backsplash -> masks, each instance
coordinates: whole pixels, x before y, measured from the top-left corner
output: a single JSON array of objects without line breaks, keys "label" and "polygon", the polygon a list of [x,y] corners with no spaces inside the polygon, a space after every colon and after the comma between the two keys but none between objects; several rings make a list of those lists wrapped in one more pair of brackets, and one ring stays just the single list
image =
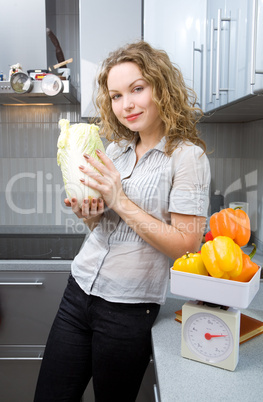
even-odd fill
[{"label": "backsplash", "polygon": [[200,126],[202,136],[206,143],[211,169],[211,195],[216,190],[220,190],[224,197],[225,207],[229,207],[229,202],[240,201],[249,202],[249,214],[251,222],[252,238],[256,242],[259,249],[263,250],[263,213],[262,209],[263,193],[263,160],[262,156],[263,142],[263,120],[259,120],[254,122],[242,123],[202,123]]},{"label": "backsplash", "polygon": [[[72,123],[81,122],[80,105],[69,106],[29,107],[0,107],[0,201],[1,205],[0,216],[0,226],[27,226],[31,225],[62,228],[66,228],[68,232],[84,230],[70,209],[65,207],[63,200],[65,196],[61,172],[56,160],[57,148],[57,141],[59,133],[58,121],[62,118],[66,118]],[[263,227],[262,223],[263,187],[263,160],[262,156],[263,142],[263,120],[246,123],[201,123],[200,128],[203,138],[206,142],[212,175],[211,194],[218,188],[224,196],[226,208],[233,201],[249,201],[249,212],[253,234],[253,240],[257,242],[258,248],[263,250]],[[73,57],[74,61],[70,67],[72,71],[72,83],[78,90],[80,86],[79,66],[78,0],[57,0],[47,2],[47,19],[50,23],[50,27],[58,37],[66,58]],[[55,62],[53,50],[49,45],[50,58]]]}]

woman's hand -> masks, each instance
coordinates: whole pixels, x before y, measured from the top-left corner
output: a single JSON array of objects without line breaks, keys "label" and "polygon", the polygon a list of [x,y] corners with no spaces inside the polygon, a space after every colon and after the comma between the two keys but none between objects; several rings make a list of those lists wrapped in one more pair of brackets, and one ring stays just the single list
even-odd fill
[{"label": "woman's hand", "polygon": [[73,212],[78,216],[76,217],[83,218],[94,217],[97,215],[101,215],[104,211],[104,203],[102,199],[93,198],[92,200],[86,199],[84,199],[81,209],[79,206],[76,198],[72,198],[71,202],[67,197],[64,201],[64,202],[67,207],[71,207]]},{"label": "woman's hand", "polygon": [[81,209],[79,206],[76,198],[72,198],[71,203],[67,197],[64,201],[64,202],[67,207],[71,207],[73,212],[75,213],[77,217],[81,218],[85,224],[87,224],[91,231],[92,230],[97,226],[97,225],[104,211],[104,203],[102,199],[93,198],[92,200],[86,199],[84,199]]},{"label": "woman's hand", "polygon": [[93,167],[98,171],[96,171],[84,166],[80,166],[79,169],[87,175],[87,179],[81,179],[81,182],[85,185],[91,188],[100,192],[104,201],[108,207],[114,209],[118,206],[119,209],[122,200],[127,198],[123,191],[119,172],[118,172],[113,163],[104,153],[99,150],[95,151],[101,160],[101,162],[94,158],[86,154],[84,156],[87,162]]}]

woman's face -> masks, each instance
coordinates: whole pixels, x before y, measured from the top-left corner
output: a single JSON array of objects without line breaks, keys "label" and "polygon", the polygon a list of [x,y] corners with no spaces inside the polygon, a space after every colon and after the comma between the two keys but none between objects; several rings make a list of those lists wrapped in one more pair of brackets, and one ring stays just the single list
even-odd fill
[{"label": "woman's face", "polygon": [[159,115],[158,109],[153,100],[151,86],[145,81],[139,68],[134,62],[125,62],[112,67],[109,73],[107,83],[108,89],[112,104],[112,109],[115,115],[120,122],[121,123],[132,131],[137,132],[141,134],[146,133],[154,134],[155,132],[159,132],[162,122]]}]

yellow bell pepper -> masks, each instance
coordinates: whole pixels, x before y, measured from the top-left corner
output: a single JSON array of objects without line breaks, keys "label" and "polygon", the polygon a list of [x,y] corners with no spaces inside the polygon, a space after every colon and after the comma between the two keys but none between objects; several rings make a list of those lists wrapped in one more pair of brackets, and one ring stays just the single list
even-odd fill
[{"label": "yellow bell pepper", "polygon": [[201,249],[201,255],[205,266],[209,274],[214,277],[228,279],[236,277],[241,274],[242,268],[242,251],[240,247],[229,237],[225,236],[217,236],[214,240],[206,242]]},{"label": "yellow bell pepper", "polygon": [[173,269],[179,271],[197,274],[202,275],[208,275],[207,269],[206,269],[204,264],[200,253],[192,253],[186,252],[186,254],[179,258],[174,262]]}]

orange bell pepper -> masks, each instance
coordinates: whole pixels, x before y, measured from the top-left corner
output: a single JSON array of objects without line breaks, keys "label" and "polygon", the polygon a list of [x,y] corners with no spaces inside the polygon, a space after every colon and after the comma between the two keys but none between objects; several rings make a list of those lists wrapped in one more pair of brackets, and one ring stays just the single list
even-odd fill
[{"label": "orange bell pepper", "polygon": [[207,242],[202,246],[201,251],[201,256],[203,260],[205,266],[209,274],[214,277],[221,278],[229,279],[231,277],[236,277],[241,274],[242,268],[242,253],[241,249],[230,237],[224,236],[218,236],[213,239]]},{"label": "orange bell pepper", "polygon": [[256,252],[256,246],[253,242],[254,247],[252,251],[249,255],[245,254],[242,250],[242,255],[243,265],[242,270],[240,275],[234,278],[229,278],[235,281],[245,282],[249,282],[259,269],[257,264],[251,260]]},{"label": "orange bell pepper", "polygon": [[186,254],[179,258],[174,262],[173,269],[179,271],[197,274],[202,275],[208,275],[208,273],[206,269],[201,256],[200,253],[192,253],[186,252]]},{"label": "orange bell pepper", "polygon": [[250,220],[246,212],[239,208],[234,209],[230,208],[226,208],[212,215],[210,219],[210,227],[212,235],[215,239],[218,236],[226,236],[231,238],[236,243],[241,247],[247,244],[250,238],[251,234],[250,224]]}]

